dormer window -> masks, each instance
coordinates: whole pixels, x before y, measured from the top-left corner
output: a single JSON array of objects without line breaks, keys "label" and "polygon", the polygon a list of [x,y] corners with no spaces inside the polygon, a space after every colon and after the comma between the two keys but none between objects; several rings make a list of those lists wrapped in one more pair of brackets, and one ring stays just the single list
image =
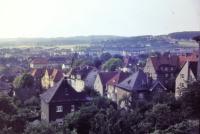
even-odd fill
[{"label": "dormer window", "polygon": [[63,106],[56,106],[56,112],[63,112]]}]

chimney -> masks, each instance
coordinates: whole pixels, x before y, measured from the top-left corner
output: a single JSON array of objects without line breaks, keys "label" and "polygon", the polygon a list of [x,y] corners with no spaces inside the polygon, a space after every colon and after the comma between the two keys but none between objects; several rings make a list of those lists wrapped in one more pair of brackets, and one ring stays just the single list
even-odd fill
[{"label": "chimney", "polygon": [[200,82],[200,36],[197,36],[192,39],[194,40],[199,44],[198,53],[198,59],[197,72],[197,80],[199,80]]}]

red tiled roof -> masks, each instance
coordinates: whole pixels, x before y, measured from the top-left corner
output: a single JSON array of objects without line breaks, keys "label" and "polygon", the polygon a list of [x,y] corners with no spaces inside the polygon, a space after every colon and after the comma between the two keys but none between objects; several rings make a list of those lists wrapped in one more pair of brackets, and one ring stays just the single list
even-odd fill
[{"label": "red tiled roof", "polygon": [[42,78],[43,74],[44,76],[45,70],[46,69],[34,69],[31,71],[31,75],[36,78]]},{"label": "red tiled roof", "polygon": [[164,56],[154,57],[150,57],[150,58],[155,69],[157,72],[159,69],[160,65],[170,65],[174,66],[178,68],[179,66],[179,60],[178,56],[172,55],[174,56]]},{"label": "red tiled roof", "polygon": [[48,60],[44,58],[36,58],[32,60],[31,63],[32,64],[48,64]]},{"label": "red tiled roof", "polygon": [[51,79],[52,78],[54,82],[56,82],[60,81],[63,76],[63,74],[61,70],[55,69],[54,69],[51,75]]},{"label": "red tiled roof", "polygon": [[50,77],[51,74],[52,75],[54,69],[52,68],[47,68],[46,71]]},{"label": "red tiled roof", "polygon": [[179,63],[181,68],[186,62],[187,61],[193,62],[197,62],[198,60],[198,54],[195,52],[194,52],[190,55],[183,55],[179,56]]},{"label": "red tiled roof", "polygon": [[107,82],[109,85],[114,85],[118,84],[127,78],[130,74],[131,73],[118,72],[116,75]]}]

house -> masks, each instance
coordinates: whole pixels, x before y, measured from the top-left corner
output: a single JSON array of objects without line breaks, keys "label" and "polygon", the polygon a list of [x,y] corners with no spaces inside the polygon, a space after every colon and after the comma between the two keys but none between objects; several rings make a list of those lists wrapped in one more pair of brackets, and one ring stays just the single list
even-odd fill
[{"label": "house", "polygon": [[136,99],[144,99],[149,96],[151,92],[158,92],[167,91],[167,87],[166,89],[163,84],[162,84],[158,81],[152,81],[148,76],[143,70],[139,70],[131,75],[120,83],[116,85],[116,101],[119,105],[123,107],[123,105],[124,105],[122,100],[126,97],[138,96],[137,97]]},{"label": "house", "polygon": [[127,56],[123,58],[123,65],[120,69],[121,71],[126,72],[134,72],[138,70],[138,69],[137,65],[138,61],[136,58],[128,56]]},{"label": "house", "polygon": [[50,75],[52,74],[53,70],[52,68],[47,68],[45,71],[44,75],[41,80],[42,88],[45,89],[49,89],[50,87]]},{"label": "house", "polygon": [[52,57],[48,59],[48,66],[53,67],[60,67],[61,68],[63,64],[67,63],[66,62],[66,58],[64,57]]},{"label": "house", "polygon": [[179,64],[181,69],[183,66],[183,64],[184,66],[187,61],[197,62],[198,60],[198,53],[199,52],[195,51],[192,53],[188,53],[177,56],[179,57]]},{"label": "house", "polygon": [[41,82],[41,80],[45,73],[45,69],[44,68],[40,68],[36,69],[37,68],[33,69],[32,69],[30,73],[33,78],[34,78],[35,86],[36,87],[41,88],[42,87]]},{"label": "house", "polygon": [[75,90],[79,92],[83,91],[86,86],[92,86],[92,83],[89,83],[95,81],[93,80],[96,74],[95,71],[96,73],[96,69],[94,67],[88,66],[84,66],[82,67],[78,67],[71,70],[68,80],[70,81],[70,83]]},{"label": "house", "polygon": [[130,74],[131,73],[126,72],[126,73],[122,71],[119,72],[112,78],[107,82],[106,89],[106,94],[108,98],[114,101],[118,101],[116,100],[117,96],[116,85],[120,83],[127,78]]},{"label": "house", "polygon": [[62,71],[58,69],[54,69],[51,75],[50,76],[50,81],[49,79],[50,83],[50,87],[52,87],[59,81],[60,81],[63,76],[63,72]]},{"label": "house", "polygon": [[197,54],[195,54],[199,56],[194,58],[196,59],[194,60],[188,60],[183,66],[178,75],[176,79],[176,83],[175,94],[176,99],[177,99],[181,96],[182,90],[182,89],[187,88],[189,84],[198,80],[199,82],[200,78],[200,55],[199,57],[200,53],[200,36],[195,37],[193,39],[199,43],[199,49]]},{"label": "house", "polygon": [[144,72],[148,74],[148,76],[152,78],[153,80],[157,80],[161,82],[163,85],[169,89],[173,90],[175,87],[175,79],[180,69],[179,60],[178,56],[173,55],[169,54],[164,55],[152,57],[149,57],[147,60],[146,64],[144,68]]},{"label": "house", "polygon": [[99,72],[97,75],[97,76],[94,83],[94,90],[95,90],[100,93],[101,96],[107,96],[106,93],[106,86],[109,80],[110,80],[119,72]]},{"label": "house", "polygon": [[63,72],[61,70],[57,69],[48,69],[50,68],[46,69],[45,73],[41,80],[42,86],[44,89],[49,89],[49,88],[54,86],[54,84],[58,82],[59,80],[60,82],[60,80],[63,76]]},{"label": "house", "polygon": [[63,123],[63,119],[68,113],[73,112],[79,109],[80,106],[86,102],[90,101],[90,100],[85,93],[81,92],[78,92],[73,88],[71,86],[68,82],[67,78],[65,77],[63,77],[60,81],[51,88],[42,94],[41,95],[41,120],[43,120],[47,122],[51,122],[54,121],[62,124]]},{"label": "house", "polygon": [[85,87],[90,89],[94,89],[94,83],[96,79],[98,72],[99,71],[95,68],[91,70],[88,74],[85,79]]},{"label": "house", "polygon": [[177,76],[176,81],[175,96],[177,98],[181,96],[181,93],[182,89],[187,88],[189,83],[196,81],[197,81],[197,67],[198,63],[196,62],[187,61],[184,65],[181,70]]},{"label": "house", "polygon": [[45,58],[36,58],[32,60],[30,64],[30,68],[43,68],[48,66],[48,60]]}]

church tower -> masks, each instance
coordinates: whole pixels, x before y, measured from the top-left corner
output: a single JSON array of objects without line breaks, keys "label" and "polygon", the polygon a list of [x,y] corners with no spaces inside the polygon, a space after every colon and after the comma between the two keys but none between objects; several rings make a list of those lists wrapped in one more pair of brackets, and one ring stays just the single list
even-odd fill
[{"label": "church tower", "polygon": [[197,80],[199,80],[200,82],[200,36],[196,36],[198,37],[194,37],[193,40],[194,40],[199,44],[198,53],[198,59],[197,72]]}]

